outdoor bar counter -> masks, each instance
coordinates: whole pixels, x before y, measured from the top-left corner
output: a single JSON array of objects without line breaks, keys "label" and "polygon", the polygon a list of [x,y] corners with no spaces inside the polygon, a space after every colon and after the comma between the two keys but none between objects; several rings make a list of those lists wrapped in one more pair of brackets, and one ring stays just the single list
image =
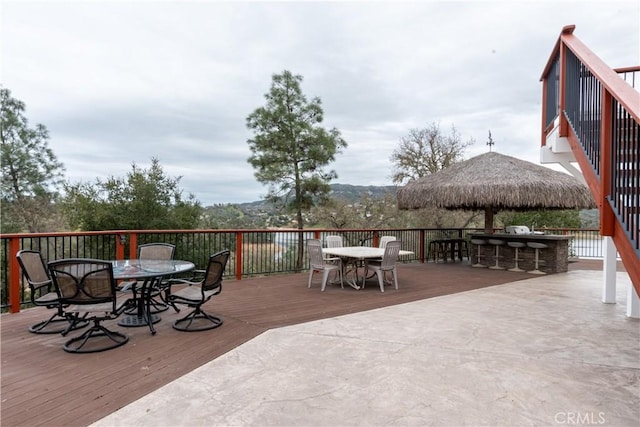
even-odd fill
[{"label": "outdoor bar counter", "polygon": [[[508,269],[515,267],[515,248],[508,246],[507,242],[521,242],[525,244],[532,242],[544,243],[547,247],[539,250],[539,270],[548,273],[559,273],[568,271],[569,247],[569,242],[574,236],[535,234],[518,234],[496,233],[492,234],[481,233],[471,235],[471,239],[480,239],[485,240],[486,244],[480,246],[480,263],[490,267],[496,265],[496,246],[488,243],[489,239],[503,240],[505,244],[499,246],[498,266]],[[518,249],[518,267],[526,271],[534,271],[535,263],[535,249],[526,246]],[[472,264],[478,264],[478,245],[471,244],[470,256]]]}]

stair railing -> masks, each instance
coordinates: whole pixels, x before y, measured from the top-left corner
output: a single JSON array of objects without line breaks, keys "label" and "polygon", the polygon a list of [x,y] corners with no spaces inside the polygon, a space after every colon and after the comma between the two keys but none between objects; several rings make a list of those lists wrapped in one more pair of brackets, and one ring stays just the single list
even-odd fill
[{"label": "stair railing", "polygon": [[[557,128],[559,138],[565,136],[600,209],[600,231],[602,235],[612,237],[624,264],[638,293],[640,292],[640,92],[634,89],[636,75],[640,67],[630,67],[618,70],[624,73],[624,78],[603,62],[573,34],[575,26],[568,26],[563,28],[541,78],[543,83],[542,146],[546,145],[547,137]],[[627,75],[632,75],[633,83],[628,82]]]}]

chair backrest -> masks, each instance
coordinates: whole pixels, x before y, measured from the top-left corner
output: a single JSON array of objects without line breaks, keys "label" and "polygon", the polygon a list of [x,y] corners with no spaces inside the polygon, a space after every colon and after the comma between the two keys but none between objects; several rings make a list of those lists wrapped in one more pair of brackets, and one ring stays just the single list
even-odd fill
[{"label": "chair backrest", "polygon": [[35,293],[40,289],[46,287],[49,291],[52,281],[46,266],[40,252],[33,250],[20,250],[16,256],[24,276],[30,288],[32,299],[36,297]]},{"label": "chair backrest", "polygon": [[387,243],[381,264],[382,269],[389,268],[393,268],[396,264],[400,249],[401,245],[401,241],[395,240]]},{"label": "chair backrest", "polygon": [[379,241],[379,248],[386,248],[386,246],[388,242],[397,240],[395,236],[382,236]]},{"label": "chair backrest", "polygon": [[149,243],[138,246],[138,259],[155,260],[171,260],[174,258],[175,250],[175,245],[164,243]]},{"label": "chair backrest", "polygon": [[209,261],[201,287],[203,292],[203,298],[205,291],[209,291],[217,289],[221,290],[223,277],[226,265],[230,256],[230,250],[224,250],[212,255],[211,254]]},{"label": "chair backrest", "polygon": [[343,241],[342,236],[336,235],[329,235],[331,236],[326,236],[325,240],[326,242],[326,247],[330,248],[343,247]]},{"label": "chair backrest", "polygon": [[116,289],[116,283],[114,279],[112,263],[108,261],[89,259],[63,259],[49,263],[49,269],[54,283],[59,293],[62,302],[66,304],[95,304],[109,302],[113,302],[113,311],[115,311]]},{"label": "chair backrest", "polygon": [[307,239],[307,249],[311,268],[316,268],[324,266],[325,262],[322,251],[322,245],[319,239]]}]

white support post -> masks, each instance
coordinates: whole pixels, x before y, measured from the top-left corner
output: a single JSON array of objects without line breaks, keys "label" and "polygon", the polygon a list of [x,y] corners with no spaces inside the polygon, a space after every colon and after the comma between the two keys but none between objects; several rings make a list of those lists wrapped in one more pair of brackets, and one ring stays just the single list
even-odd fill
[{"label": "white support post", "polygon": [[617,251],[612,238],[606,235],[603,239],[604,258],[603,265],[603,285],[602,302],[614,304],[616,303],[616,267],[617,261],[616,257]]},{"label": "white support post", "polygon": [[640,318],[640,299],[633,285],[630,280],[628,285],[627,296],[627,300],[626,313],[627,317],[634,318]]}]

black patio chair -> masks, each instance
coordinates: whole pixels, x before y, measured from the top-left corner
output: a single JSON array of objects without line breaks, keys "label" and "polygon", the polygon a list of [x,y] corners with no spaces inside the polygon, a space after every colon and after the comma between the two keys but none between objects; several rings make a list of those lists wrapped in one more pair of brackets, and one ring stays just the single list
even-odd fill
[{"label": "black patio chair", "polygon": [[132,301],[127,294],[117,292],[112,263],[108,261],[89,259],[66,259],[49,262],[50,273],[62,303],[67,305],[67,312],[86,314],[88,320],[93,321],[93,325],[84,333],[69,340],[63,346],[65,351],[73,353],[88,353],[104,351],[121,346],[128,342],[129,337],[119,332],[110,330],[103,326],[100,322],[116,318],[126,310]]},{"label": "black patio chair", "polygon": [[[174,322],[172,327],[177,330],[190,332],[207,330],[217,328],[223,324],[223,320],[216,316],[207,313],[202,309],[202,305],[221,292],[224,271],[230,255],[230,250],[225,250],[210,256],[209,262],[205,271],[200,270],[196,272],[200,277],[197,281],[195,276],[193,280],[177,279],[172,279],[168,281],[170,286],[166,289],[165,299],[172,304],[181,304],[186,305],[194,309],[190,313]],[[173,293],[172,287],[179,284],[186,285]]]},{"label": "black patio chair", "polygon": [[[138,246],[137,255],[137,259],[142,260],[172,260],[175,255],[175,245],[166,243],[146,243]],[[168,285],[167,281],[163,280],[150,284],[148,306],[151,314],[159,313],[167,310],[169,305],[164,296],[164,292]],[[134,293],[134,298],[137,291],[137,281],[120,282],[119,289],[131,289]],[[176,306],[172,304],[177,313],[179,311]]]},{"label": "black patio chair", "polygon": [[72,330],[78,329],[87,326],[88,322],[82,319],[78,318],[77,314],[69,313],[65,312],[63,304],[61,302],[59,295],[56,291],[44,261],[40,252],[35,250],[20,250],[16,256],[20,267],[29,287],[31,303],[36,306],[43,306],[56,311],[49,319],[41,321],[29,327],[29,331],[36,334],[54,334],[61,333],[65,335]]}]

